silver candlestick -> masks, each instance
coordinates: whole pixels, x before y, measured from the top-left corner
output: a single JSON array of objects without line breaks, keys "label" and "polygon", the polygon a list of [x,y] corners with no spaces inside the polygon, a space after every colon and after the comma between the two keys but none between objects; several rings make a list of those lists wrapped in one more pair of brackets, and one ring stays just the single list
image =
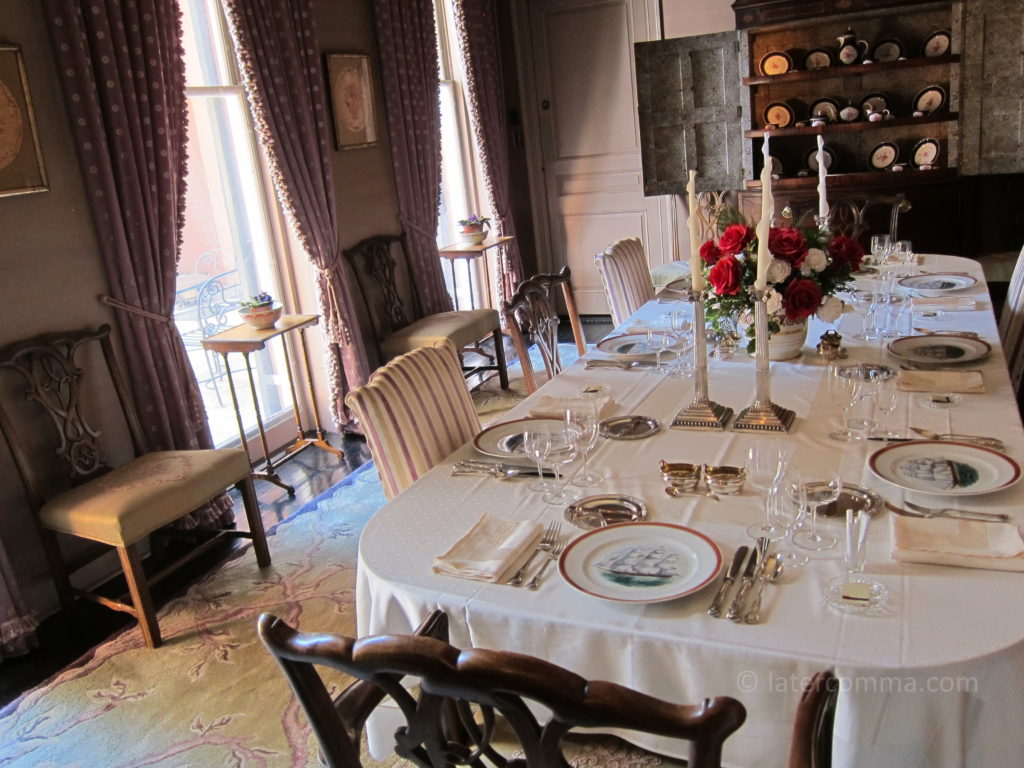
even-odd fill
[{"label": "silver candlestick", "polygon": [[733,426],[734,430],[769,431],[777,431],[784,432],[789,430],[795,418],[794,411],[783,408],[771,401],[770,382],[768,312],[766,305],[768,290],[751,289],[750,294],[754,302],[755,314],[755,346],[756,386],[754,403],[739,414]]},{"label": "silver candlestick", "polygon": [[691,290],[684,291],[684,299],[693,305],[695,388],[693,399],[686,407],[677,414],[672,424],[672,428],[707,431],[723,431],[733,413],[733,409],[711,401],[708,396],[708,371],[705,323],[704,293]]}]

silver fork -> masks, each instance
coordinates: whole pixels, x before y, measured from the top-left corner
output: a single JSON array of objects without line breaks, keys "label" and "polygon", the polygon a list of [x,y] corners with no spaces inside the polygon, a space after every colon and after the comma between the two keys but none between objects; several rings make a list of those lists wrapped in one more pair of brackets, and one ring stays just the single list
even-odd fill
[{"label": "silver fork", "polygon": [[506,583],[512,586],[517,587],[521,585],[528,569],[539,552],[547,552],[553,547],[561,531],[561,523],[557,522],[552,522],[548,526],[543,536],[534,550],[528,559],[523,565]]},{"label": "silver fork", "polygon": [[1001,522],[1008,522],[1010,518],[1009,515],[1001,513],[989,513],[970,510],[962,510],[947,508],[931,508],[922,506],[909,501],[905,500],[903,504],[913,511],[917,512],[926,517],[946,516],[951,517],[960,517],[966,519],[976,519],[984,521]]},{"label": "silver fork", "polygon": [[527,585],[528,590],[535,591],[539,589],[541,581],[549,564],[558,559],[568,543],[570,536],[567,534],[558,539],[554,546],[547,552],[547,558],[542,565],[540,569]]}]

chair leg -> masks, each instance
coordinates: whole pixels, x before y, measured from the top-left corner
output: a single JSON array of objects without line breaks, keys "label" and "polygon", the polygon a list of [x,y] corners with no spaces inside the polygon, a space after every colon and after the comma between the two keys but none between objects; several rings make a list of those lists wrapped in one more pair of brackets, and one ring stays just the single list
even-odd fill
[{"label": "chair leg", "polygon": [[53,530],[43,529],[41,535],[44,552],[48,562],[62,609],[70,615],[75,599],[74,592],[64,560],[61,553],[57,536]]},{"label": "chair leg", "polygon": [[149,648],[158,648],[161,644],[161,638],[154,607],[145,574],[135,544],[116,547],[132,601],[143,635],[144,641]]},{"label": "chair leg", "polygon": [[247,476],[234,485],[242,496],[243,502],[257,560],[258,567],[264,568],[272,564],[257,497],[251,476]]},{"label": "chair leg", "polygon": [[499,327],[493,331],[493,336],[495,348],[496,366],[497,364],[500,384],[501,389],[509,389],[509,382],[503,343],[504,337]]}]

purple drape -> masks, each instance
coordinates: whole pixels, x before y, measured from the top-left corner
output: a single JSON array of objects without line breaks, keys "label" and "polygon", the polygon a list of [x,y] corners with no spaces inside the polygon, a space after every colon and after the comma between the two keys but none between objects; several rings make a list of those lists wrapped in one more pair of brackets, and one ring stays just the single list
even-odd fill
[{"label": "purple drape", "polygon": [[320,304],[328,344],[328,369],[334,418],[340,427],[351,422],[343,402],[349,388],[365,384],[370,372],[365,350],[363,334],[347,284],[339,245],[333,179],[330,162],[328,110],[310,0],[229,0],[225,3],[259,137],[268,154],[277,193],[311,262],[317,267]]},{"label": "purple drape", "polygon": [[[135,401],[150,450],[212,448],[212,442],[196,380],[172,317],[185,194],[187,119],[178,2],[167,0],[45,0],[45,7],[99,245],[110,287],[105,301],[118,309],[117,320]],[[233,520],[230,503],[226,497],[190,517],[187,525],[226,524]]]},{"label": "purple drape", "polygon": [[[515,236],[515,230],[510,208],[510,167],[506,121],[506,106],[500,66],[498,32],[494,0],[455,0],[455,20],[466,70],[466,78],[470,115],[483,168],[484,181],[489,205],[495,216],[498,235]],[[524,274],[518,245],[513,241],[505,248],[504,295],[510,297]]]},{"label": "purple drape", "polygon": [[401,221],[407,233],[410,263],[416,275],[422,311],[427,314],[451,310],[452,302],[444,283],[436,241],[436,235],[440,206],[441,149],[438,56],[433,0],[373,0],[382,80],[385,84],[384,97]]}]

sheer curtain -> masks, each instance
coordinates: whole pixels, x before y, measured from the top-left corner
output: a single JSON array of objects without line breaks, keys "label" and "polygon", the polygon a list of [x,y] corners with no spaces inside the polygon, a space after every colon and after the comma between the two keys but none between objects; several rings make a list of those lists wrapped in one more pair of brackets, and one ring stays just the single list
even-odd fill
[{"label": "sheer curtain", "polygon": [[408,236],[409,259],[417,277],[417,286],[424,314],[429,314],[452,310],[452,302],[444,284],[436,241],[436,236],[440,206],[441,150],[438,54],[433,0],[373,0],[382,78],[385,85],[384,96],[401,220]]},{"label": "sheer curtain", "polygon": [[352,298],[339,245],[333,179],[330,161],[328,114],[320,52],[317,45],[310,0],[226,0],[225,6],[260,139],[269,156],[276,192],[311,262],[317,267],[320,302],[328,344],[328,364],[333,416],[340,427],[352,423],[344,405],[344,398],[350,388],[364,384],[370,372],[364,344],[365,337]]},{"label": "sheer curtain", "polygon": [[[498,235],[515,236],[515,229],[510,210],[509,187],[510,174],[505,100],[502,81],[494,0],[454,0],[456,27],[465,64],[469,109],[483,170],[484,182],[490,208],[495,213]],[[505,267],[503,271],[505,296],[510,296],[524,275],[518,245],[513,241],[504,249]]]}]

